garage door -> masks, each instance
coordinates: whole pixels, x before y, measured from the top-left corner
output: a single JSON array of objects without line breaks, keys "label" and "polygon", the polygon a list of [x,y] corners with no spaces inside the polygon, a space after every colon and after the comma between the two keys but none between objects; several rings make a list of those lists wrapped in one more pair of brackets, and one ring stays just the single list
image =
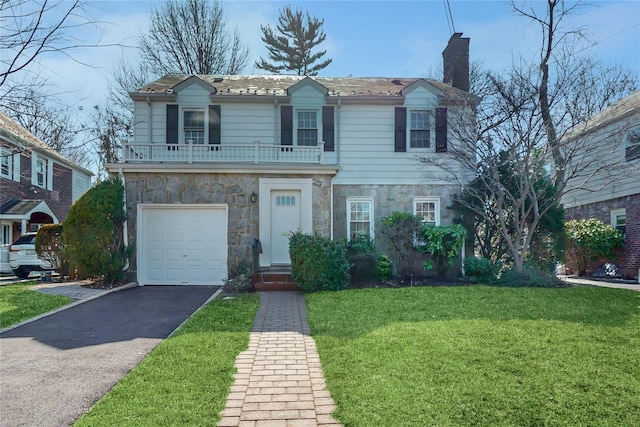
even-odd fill
[{"label": "garage door", "polygon": [[203,285],[222,284],[222,279],[227,276],[227,205],[181,205],[177,206],[157,205],[139,205],[138,220],[138,279],[141,285]]}]

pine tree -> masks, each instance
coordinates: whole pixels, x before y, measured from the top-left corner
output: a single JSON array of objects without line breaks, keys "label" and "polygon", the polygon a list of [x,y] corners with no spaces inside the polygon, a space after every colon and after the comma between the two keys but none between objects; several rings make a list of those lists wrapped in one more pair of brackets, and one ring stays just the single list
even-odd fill
[{"label": "pine tree", "polygon": [[315,17],[311,17],[307,11],[306,18],[301,10],[292,11],[290,6],[286,6],[280,13],[279,22],[275,30],[269,26],[260,26],[263,33],[262,40],[268,49],[270,62],[262,58],[256,62],[255,66],[266,71],[278,74],[284,71],[294,71],[298,75],[313,76],[330,64],[333,59],[328,59],[314,65],[318,61],[326,54],[326,50],[312,54],[311,50],[326,39],[326,34],[321,29],[325,19],[320,20]]}]

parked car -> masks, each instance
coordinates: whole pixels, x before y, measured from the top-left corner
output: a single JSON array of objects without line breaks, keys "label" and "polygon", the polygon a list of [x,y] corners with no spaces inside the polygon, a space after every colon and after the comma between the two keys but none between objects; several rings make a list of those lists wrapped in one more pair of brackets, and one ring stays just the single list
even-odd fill
[{"label": "parked car", "polygon": [[39,258],[35,249],[35,241],[37,233],[34,232],[21,235],[10,247],[9,256],[9,263],[14,274],[19,278],[27,278],[32,271],[44,271],[53,270],[53,266],[48,262]]}]

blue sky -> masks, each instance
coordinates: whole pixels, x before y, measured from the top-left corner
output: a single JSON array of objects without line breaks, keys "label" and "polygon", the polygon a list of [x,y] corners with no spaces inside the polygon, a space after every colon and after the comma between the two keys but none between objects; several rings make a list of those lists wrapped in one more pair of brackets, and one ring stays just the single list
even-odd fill
[{"label": "blue sky", "polygon": [[[252,66],[256,59],[266,54],[261,37],[260,25],[276,25],[281,7],[290,4],[325,20],[324,27],[328,39],[321,46],[334,61],[320,74],[325,76],[398,77],[430,77],[441,73],[442,51],[451,35],[443,0],[401,1],[247,1],[225,0],[223,4],[230,26],[237,26],[243,39],[250,46],[251,60],[244,74],[260,73]],[[522,56],[530,60],[538,55],[540,31],[537,25],[513,13],[507,1],[449,1],[455,30],[470,38],[471,60],[482,63],[484,67],[499,70],[507,69]],[[566,25],[584,28],[591,39],[575,45],[575,50],[582,50],[610,64],[619,64],[640,73],[640,0],[607,1],[596,0],[581,9]],[[41,62],[43,76],[48,78],[70,103],[80,106],[90,106],[104,100],[105,79],[122,54],[135,61],[136,51],[130,48],[104,47],[73,51],[73,59],[60,56],[43,58]],[[109,1],[93,1],[87,12],[100,20],[99,31],[85,35],[88,39],[100,37],[100,43],[133,46],[137,36],[146,29],[150,10],[162,2],[113,0]],[[528,1],[527,6],[539,9],[544,6],[544,1]]]}]

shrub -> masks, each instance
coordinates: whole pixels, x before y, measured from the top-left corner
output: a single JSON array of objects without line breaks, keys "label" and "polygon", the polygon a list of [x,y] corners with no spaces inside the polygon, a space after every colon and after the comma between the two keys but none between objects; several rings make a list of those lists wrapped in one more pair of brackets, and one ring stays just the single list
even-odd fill
[{"label": "shrub", "polygon": [[350,271],[351,282],[370,282],[376,278],[377,262],[377,258],[375,254],[371,253],[358,253],[347,257],[351,266]]},{"label": "shrub", "polygon": [[589,219],[577,220],[571,220],[566,222],[565,227],[571,251],[575,254],[579,275],[585,275],[589,261],[594,261],[600,258],[614,258],[613,249],[624,245],[624,239],[622,234],[612,226],[594,218]]},{"label": "shrub", "polygon": [[427,253],[431,256],[431,260],[425,261],[424,268],[428,270],[435,268],[438,277],[445,277],[446,275],[448,266],[452,265],[459,256],[466,234],[466,230],[462,225],[457,224],[437,226],[430,224],[424,224],[421,230],[420,238],[425,242],[420,245],[421,251]]},{"label": "shrub", "polygon": [[291,234],[289,246],[293,278],[304,292],[312,292],[320,290],[338,290],[343,289],[349,284],[349,263],[345,246],[339,243],[317,235],[304,234],[300,232]]},{"label": "shrub", "polygon": [[565,283],[556,277],[541,271],[535,267],[529,266],[525,266],[522,271],[518,271],[512,268],[503,271],[495,283],[496,286],[507,287],[541,287],[546,288],[563,286]]},{"label": "shrub", "polygon": [[69,262],[65,252],[62,236],[63,228],[63,224],[44,224],[38,231],[35,242],[35,249],[39,257],[44,260],[49,262],[57,272],[64,276],[69,275]]},{"label": "shrub", "polygon": [[377,234],[389,242],[394,253],[393,253],[397,274],[401,276],[409,276],[411,269],[410,260],[415,253],[415,240],[419,232],[421,218],[415,215],[396,211],[381,220],[377,230]]},{"label": "shrub", "polygon": [[65,245],[65,250],[70,262],[70,267],[77,270],[80,277],[99,277],[106,283],[112,283],[123,279],[129,251],[123,244],[123,232],[125,217],[123,197],[124,193],[124,187],[118,179],[110,179],[102,182],[90,189],[73,204],[65,220],[62,234]]},{"label": "shrub", "polygon": [[464,269],[465,277],[467,277],[471,283],[475,284],[479,283],[488,284],[493,283],[496,279],[500,268],[500,264],[495,264],[490,260],[486,258],[472,257],[464,258]]},{"label": "shrub", "polygon": [[381,281],[385,281],[389,279],[392,275],[392,264],[390,258],[386,255],[378,256],[376,266],[376,278]]},{"label": "shrub", "polygon": [[253,290],[252,279],[253,270],[251,265],[246,262],[240,262],[235,268],[231,269],[229,277],[223,279],[224,284],[223,287],[225,291],[235,293],[248,292]]},{"label": "shrub", "polygon": [[375,254],[376,252],[375,240],[367,235],[359,235],[354,239],[353,239],[347,243],[347,250],[349,254]]}]

